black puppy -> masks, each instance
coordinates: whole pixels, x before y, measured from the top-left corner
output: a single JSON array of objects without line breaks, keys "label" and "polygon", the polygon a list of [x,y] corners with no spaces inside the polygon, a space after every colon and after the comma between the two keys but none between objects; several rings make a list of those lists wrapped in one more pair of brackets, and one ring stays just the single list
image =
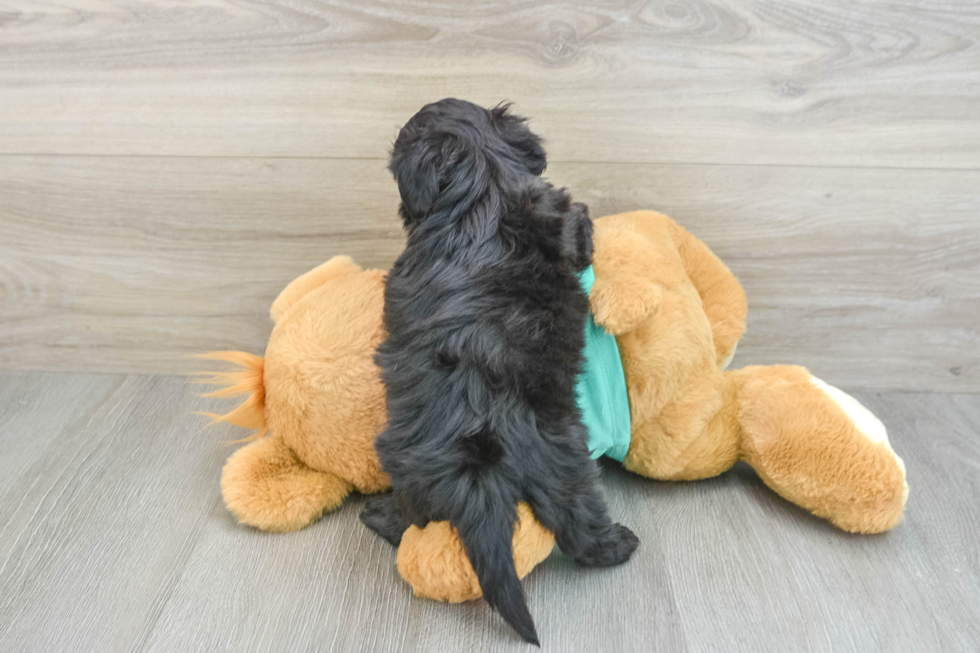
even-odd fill
[{"label": "black puppy", "polygon": [[537,644],[537,635],[515,569],[512,548],[517,502],[528,501],[537,519],[556,535],[558,546],[582,565],[612,565],[626,562],[639,543],[629,529],[612,522],[597,487],[597,467],[588,455],[586,431],[576,405],[575,384],[580,368],[588,301],[575,275],[592,263],[592,224],[586,207],[539,177],[547,165],[540,139],[527,128],[525,120],[500,107],[488,110],[460,100],[448,99],[425,106],[402,128],[395,143],[390,166],[400,190],[408,245],[387,276],[384,321],[388,336],[375,356],[387,388],[388,426],[374,443],[384,469],[391,477],[393,493],[370,501],[361,514],[362,522],[397,546],[408,525],[447,520],[457,529],[486,599],[526,641]]}]

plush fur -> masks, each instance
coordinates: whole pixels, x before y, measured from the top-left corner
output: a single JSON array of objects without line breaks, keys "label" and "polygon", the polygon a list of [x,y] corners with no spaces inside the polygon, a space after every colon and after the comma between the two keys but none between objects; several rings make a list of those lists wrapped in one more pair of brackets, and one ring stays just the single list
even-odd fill
[{"label": "plush fur", "polygon": [[[417,595],[453,603],[477,599],[482,596],[481,587],[459,539],[447,521],[429,523],[424,529],[412,525],[405,531],[398,550],[397,563],[398,571],[411,586]],[[555,535],[537,521],[528,504],[522,501],[517,507],[518,521],[513,534],[513,554],[517,574],[521,579],[549,555],[555,546]],[[447,578],[455,581],[447,583]]]},{"label": "plush fur", "polygon": [[749,463],[774,491],[849,532],[876,533],[891,529],[901,518],[908,492],[903,464],[889,445],[883,425],[852,398],[812,377],[804,368],[792,366],[751,366],[730,372],[724,369],[743,331],[747,308],[744,292],[733,274],[706,246],[665,215],[643,210],[598,220],[595,232],[596,253],[594,263],[597,280],[590,297],[597,322],[616,332],[626,374],[631,410],[631,445],[623,466],[642,475],[665,480],[692,480],[712,477],[725,471],[741,459]]},{"label": "plush fur", "polygon": [[300,529],[342,503],[349,492],[376,493],[391,487],[373,448],[373,441],[386,422],[385,393],[373,356],[384,335],[382,320],[384,272],[377,270],[364,271],[348,257],[336,257],[293,281],[276,299],[270,312],[275,323],[264,359],[239,352],[217,352],[207,357],[239,365],[243,371],[220,374],[204,381],[231,386],[215,393],[221,396],[246,395],[248,399],[227,415],[212,415],[214,419],[257,430],[252,439],[271,433],[231,455],[222,474],[222,490],[226,505],[240,522],[268,531],[288,531]]},{"label": "plush fur", "polygon": [[502,108],[487,110],[467,102],[449,99],[426,106],[403,127],[394,145],[391,165],[402,199],[400,211],[407,233],[407,246],[390,271],[385,288],[384,322],[387,335],[376,356],[387,391],[388,425],[374,443],[383,467],[392,480],[393,494],[370,501],[361,516],[365,524],[397,545],[408,526],[448,520],[458,533],[486,599],[525,640],[537,644],[537,635],[515,570],[512,543],[518,503],[525,500],[565,553],[583,565],[612,565],[626,562],[639,542],[627,528],[612,523],[597,487],[597,467],[589,456],[586,431],[576,406],[575,385],[580,370],[588,300],[575,276],[592,262],[592,225],[586,208],[538,176],[545,167],[544,151],[523,120]]},{"label": "plush fur", "polygon": [[[597,322],[616,334],[626,373],[633,424],[626,466],[640,474],[663,479],[699,479],[722,473],[738,460],[747,461],[772,490],[842,529],[857,533],[882,533],[900,522],[908,494],[903,463],[890,447],[884,426],[853,399],[819,381],[803,368],[791,366],[752,366],[724,372],[724,367],[744,329],[747,306],[744,292],[733,274],[703,243],[664,215],[648,210],[599,218],[594,223],[594,265],[596,280],[589,297]],[[226,465],[221,485],[227,505],[241,522],[272,531],[300,529],[340,503],[347,491],[377,492],[390,487],[371,444],[386,420],[384,389],[372,357],[384,334],[382,319],[384,272],[359,268],[348,257],[336,257],[288,285],[274,304],[274,327],[264,359],[235,351],[215,355],[242,367],[242,371],[212,379],[247,397],[242,406],[225,416],[230,422],[270,434],[237,450]],[[444,522],[433,522],[424,528],[408,527],[398,552],[398,568],[417,594],[450,602],[479,597],[479,583],[454,530]],[[551,552],[555,542],[530,514],[519,509],[521,520],[514,533],[513,548],[517,572],[522,577]]]}]

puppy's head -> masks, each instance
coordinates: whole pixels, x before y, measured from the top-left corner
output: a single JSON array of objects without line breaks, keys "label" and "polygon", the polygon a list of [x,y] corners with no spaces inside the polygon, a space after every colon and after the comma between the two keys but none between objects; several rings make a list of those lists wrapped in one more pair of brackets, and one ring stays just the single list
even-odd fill
[{"label": "puppy's head", "polygon": [[400,131],[393,148],[390,168],[398,184],[402,202],[400,211],[406,226],[412,226],[435,211],[447,209],[465,203],[468,198],[474,198],[492,184],[505,185],[517,177],[542,174],[546,166],[546,157],[539,137],[529,130],[526,119],[511,113],[508,105],[500,105],[488,110],[466,101],[449,98],[427,105],[411,118]]}]

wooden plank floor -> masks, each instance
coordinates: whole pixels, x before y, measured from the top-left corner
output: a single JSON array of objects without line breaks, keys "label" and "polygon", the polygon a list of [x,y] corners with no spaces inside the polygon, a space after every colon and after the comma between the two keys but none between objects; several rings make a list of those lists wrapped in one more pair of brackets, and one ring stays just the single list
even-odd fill
[{"label": "wooden plank floor", "polygon": [[[218,427],[201,431],[202,419],[189,413],[212,406],[177,377],[0,373],[0,648],[6,651],[472,651],[527,649],[481,601],[452,606],[415,598],[395,572],[394,550],[364,529],[356,518],[362,499],[355,499],[303,532],[267,535],[238,525],[223,508],[218,487],[220,468],[238,432]],[[582,571],[556,553],[529,576],[525,585],[546,651],[973,651],[980,640],[980,438],[980,396],[859,391],[854,394],[886,421],[894,447],[906,461],[911,492],[905,521],[889,534],[871,537],[847,535],[774,496],[746,466],[715,479],[696,483],[656,483],[604,465],[603,486],[614,516],[635,529],[643,544],[627,567]]]}]

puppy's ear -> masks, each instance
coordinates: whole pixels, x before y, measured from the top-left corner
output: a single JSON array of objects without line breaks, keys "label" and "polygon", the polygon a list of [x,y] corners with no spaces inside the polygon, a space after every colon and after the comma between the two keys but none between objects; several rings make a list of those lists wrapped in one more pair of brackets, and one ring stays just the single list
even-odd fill
[{"label": "puppy's ear", "polygon": [[510,112],[510,104],[500,104],[490,110],[491,123],[508,146],[518,153],[522,162],[532,174],[539,176],[543,173],[547,165],[546,155],[542,143],[542,139],[531,131],[527,125],[527,119]]},{"label": "puppy's ear", "polygon": [[393,149],[389,167],[397,183],[402,202],[401,209],[402,217],[406,224],[430,212],[438,192],[440,184],[437,165],[434,160],[434,153],[429,143],[418,135],[406,134],[406,128],[400,133]]},{"label": "puppy's ear", "polygon": [[484,178],[477,151],[460,137],[451,133],[427,127],[406,126],[399,135],[393,148],[390,169],[398,185],[402,201],[401,212],[406,225],[411,225],[437,209],[440,204],[446,206],[463,201],[476,181]]}]

